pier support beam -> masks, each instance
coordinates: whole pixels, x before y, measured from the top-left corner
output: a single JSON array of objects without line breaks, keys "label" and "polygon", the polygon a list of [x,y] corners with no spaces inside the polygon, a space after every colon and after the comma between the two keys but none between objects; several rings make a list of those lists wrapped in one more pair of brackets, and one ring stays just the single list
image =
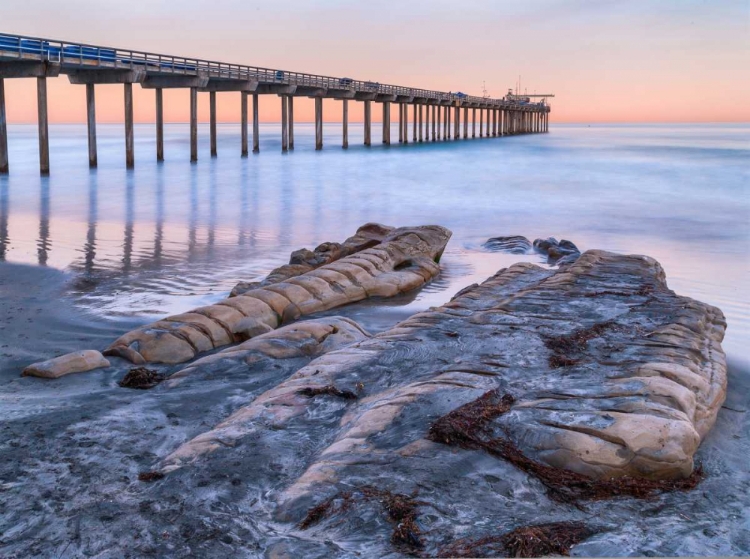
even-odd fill
[{"label": "pier support beam", "polygon": [[39,144],[40,172],[43,175],[48,175],[50,170],[49,153],[48,119],[47,102],[47,84],[46,77],[37,77],[38,124]]},{"label": "pier support beam", "polygon": [[390,117],[389,113],[390,107],[390,102],[383,102],[382,107],[382,143],[388,145],[390,144]]},{"label": "pier support beam", "polygon": [[409,135],[410,137],[409,126],[409,104],[404,102],[404,144],[408,144],[410,140]]},{"label": "pier support beam", "polygon": [[[288,107],[287,96],[284,95],[280,95],[281,107],[281,149],[282,153],[286,153],[288,150],[288,112],[287,114]],[[316,145],[316,151],[318,148],[318,140],[317,136],[318,122],[318,112],[317,99],[316,97],[315,112]]]},{"label": "pier support beam", "polygon": [[156,88],[155,91],[156,117],[156,149],[157,161],[160,162],[164,161],[164,131],[163,108],[163,88]]},{"label": "pier support beam", "polygon": [[198,158],[198,134],[197,127],[198,123],[197,108],[197,96],[198,92],[197,87],[191,87],[190,90],[190,162],[197,162]]},{"label": "pier support beam", "polygon": [[343,98],[343,102],[342,127],[342,149],[348,149],[348,100]]},{"label": "pier support beam", "polygon": [[133,112],[133,104],[132,83],[124,83],[124,109],[125,131],[126,157],[126,168],[130,169],[134,168],[134,135]]},{"label": "pier support beam", "polygon": [[436,121],[437,127],[436,125],[437,131],[437,140],[441,140],[441,115],[442,107],[440,106],[436,106],[436,117],[437,115]]},{"label": "pier support beam", "polygon": [[90,168],[97,168],[97,151],[96,128],[95,105],[95,95],[94,84],[86,84],[87,125],[88,139],[89,163]]},{"label": "pier support beam", "polygon": [[445,106],[444,115],[444,133],[443,140],[447,142],[450,138],[450,106]]},{"label": "pier support beam", "polygon": [[432,128],[431,133],[432,141],[435,142],[436,140],[436,124],[437,112],[436,110],[437,108],[434,104],[431,108],[432,112]]},{"label": "pier support beam", "polygon": [[423,141],[423,105],[419,104],[421,105],[418,105],[419,109],[418,115],[419,113],[418,134],[418,140],[421,144]]},{"label": "pier support beam", "polygon": [[241,100],[241,157],[248,157],[248,129],[247,131],[248,123],[248,93],[244,91],[240,92]]},{"label": "pier support beam", "polygon": [[316,125],[315,129],[316,133],[316,150],[322,150],[323,146],[323,101],[322,97],[316,97],[315,100]]},{"label": "pier support beam", "polygon": [[468,107],[464,107],[464,111],[463,134],[463,139],[467,139],[468,137]]},{"label": "pier support beam", "polygon": [[418,111],[417,104],[413,104],[413,142],[416,143],[417,141],[417,137],[418,115]]},{"label": "pier support beam", "polygon": [[294,122],[293,101],[294,97],[290,95],[287,99],[288,125],[288,149],[292,151],[294,150]]},{"label": "pier support beam", "polygon": [[211,157],[217,157],[217,146],[216,101],[216,92],[212,90],[209,94],[210,98],[210,151]]},{"label": "pier support beam", "polygon": [[364,146],[371,146],[371,100],[364,100]]},{"label": "pier support beam", "polygon": [[404,136],[403,131],[403,103],[398,103],[398,107],[399,115],[398,113],[399,125],[398,123],[399,134],[398,139],[399,143],[403,143]]},{"label": "pier support beam", "polygon": [[9,168],[8,145],[7,130],[7,119],[5,101],[4,79],[0,77],[0,174],[9,174]]},{"label": "pier support beam", "polygon": [[460,107],[455,105],[454,110],[454,132],[453,136],[454,140],[458,140],[460,137]]},{"label": "pier support beam", "polygon": [[259,153],[259,106],[258,94],[253,94],[253,153]]},{"label": "pier support beam", "polygon": [[482,138],[484,137],[484,109],[480,108],[479,111],[480,120],[479,121],[479,137]]},{"label": "pier support beam", "polygon": [[472,133],[471,137],[474,138],[476,137],[476,108],[472,108]]},{"label": "pier support beam", "polygon": [[434,141],[434,135],[431,134],[431,127],[434,128],[434,107],[430,105],[425,105],[426,117],[425,141]]}]

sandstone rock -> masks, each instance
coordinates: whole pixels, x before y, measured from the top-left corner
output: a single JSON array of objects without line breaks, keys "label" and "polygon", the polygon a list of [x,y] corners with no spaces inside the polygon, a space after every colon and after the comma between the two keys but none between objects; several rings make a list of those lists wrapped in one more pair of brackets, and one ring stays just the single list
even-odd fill
[{"label": "sandstone rock", "polygon": [[67,354],[48,360],[30,365],[23,370],[22,376],[31,376],[55,379],[69,374],[88,371],[99,368],[111,366],[109,362],[99,351],[91,350],[85,350]]},{"label": "sandstone rock", "polygon": [[512,254],[530,254],[532,251],[532,244],[526,237],[520,236],[507,236],[505,237],[499,237],[491,238],[483,244],[484,248],[494,251],[511,253]]},{"label": "sandstone rock", "polygon": [[[543,468],[565,472],[577,483],[623,477],[647,480],[673,480],[691,475],[695,451],[714,421],[726,393],[726,365],[720,344],[726,326],[720,310],[673,293],[667,288],[663,269],[651,258],[590,251],[562,270],[549,270],[524,262],[503,270],[479,286],[466,290],[443,307],[423,312],[374,337],[323,355],[244,407],[214,429],[188,443],[164,462],[166,471],[181,464],[183,451],[192,460],[209,450],[273,436],[276,458],[300,451],[300,430],[284,428],[304,416],[305,442],[316,432],[325,446],[314,451],[315,459],[281,497],[283,518],[301,518],[311,500],[358,483],[388,479],[412,486],[426,483],[419,472],[428,476],[440,444],[426,440],[434,420],[493,390],[509,394],[502,412],[486,416],[481,435],[494,444],[507,444],[519,453],[519,459]],[[309,393],[331,386],[350,391],[357,385],[364,388],[362,398],[342,400],[335,410],[338,426],[333,433],[323,430],[333,419],[323,414],[308,415]]]},{"label": "sandstone rock", "polygon": [[215,304],[161,320],[134,330],[122,336],[106,349],[105,354],[122,357],[136,364],[153,363],[179,363],[188,361],[201,353],[245,339],[248,334],[278,327],[302,316],[372,297],[390,297],[415,289],[435,277],[440,271],[438,262],[451,234],[447,229],[437,226],[392,229],[383,242],[298,276],[257,288]]},{"label": "sandstone rock", "polygon": [[[185,380],[211,374],[244,364],[257,366],[260,361],[289,360],[300,357],[309,359],[369,338],[369,334],[351,319],[340,317],[328,317],[299,322],[256,337],[241,344],[198,360],[172,375],[165,384],[168,389],[180,386]],[[247,435],[254,427],[245,420],[245,414],[237,412],[211,431],[204,433],[184,444],[168,456],[163,462],[161,468],[162,473],[171,472],[222,446],[231,446],[233,442]],[[350,397],[342,392],[345,397]]]},{"label": "sandstone rock", "polygon": [[359,228],[356,233],[341,244],[334,242],[324,242],[312,251],[303,248],[292,252],[289,263],[274,270],[264,280],[257,282],[239,282],[230,293],[230,297],[238,296],[250,290],[282,281],[302,274],[360,251],[380,244],[394,228],[375,223],[367,223]]},{"label": "sandstone rock", "polygon": [[555,239],[551,237],[547,239],[536,239],[533,244],[534,250],[548,257],[548,264],[553,265],[563,265],[572,263],[580,256],[580,252],[576,246],[570,241],[564,239],[559,242]]}]

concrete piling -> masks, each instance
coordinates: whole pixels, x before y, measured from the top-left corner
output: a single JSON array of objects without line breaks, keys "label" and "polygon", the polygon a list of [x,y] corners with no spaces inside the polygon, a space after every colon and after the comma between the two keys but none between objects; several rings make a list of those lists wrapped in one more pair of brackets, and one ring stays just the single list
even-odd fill
[{"label": "concrete piling", "polygon": [[389,111],[390,105],[387,101],[382,104],[382,143],[388,145],[390,144],[390,118]]},{"label": "concrete piling", "polygon": [[418,112],[417,105],[413,103],[413,137],[412,139],[415,144],[417,141],[417,136],[418,116]]},{"label": "concrete piling", "polygon": [[0,174],[9,174],[9,168],[8,145],[7,130],[7,119],[5,99],[4,79],[0,77]]},{"label": "concrete piling", "polygon": [[315,128],[316,136],[316,150],[322,150],[323,146],[323,99],[320,97],[315,97],[315,106],[316,124]]},{"label": "concrete piling", "polygon": [[348,149],[348,100],[343,98],[343,104],[342,127],[342,149]]},{"label": "concrete piling", "polygon": [[463,129],[463,139],[467,139],[468,137],[468,107],[464,107],[464,113],[463,118],[464,116]]},{"label": "concrete piling", "polygon": [[130,169],[134,168],[134,135],[133,112],[133,106],[132,83],[124,83],[124,108],[125,130],[126,158],[126,168]]},{"label": "concrete piling", "polygon": [[423,141],[423,105],[419,104],[418,107],[419,107],[418,116],[419,121],[418,124],[418,140],[421,144]]},{"label": "concrete piling", "polygon": [[247,157],[248,153],[248,94],[245,90],[240,93],[241,99],[241,157]]},{"label": "concrete piling", "polygon": [[398,109],[399,113],[398,116],[399,122],[398,126],[399,134],[398,139],[399,143],[403,143],[404,134],[403,133],[403,103],[398,103]]},{"label": "concrete piling", "polygon": [[436,108],[438,108],[434,105],[433,104],[431,108],[432,114],[432,124],[431,137],[433,142],[437,141],[436,140],[436,115],[437,113]]},{"label": "concrete piling", "polygon": [[39,149],[40,167],[40,173],[43,175],[48,175],[50,170],[49,153],[48,118],[47,103],[47,86],[46,77],[37,77],[38,124]]},{"label": "concrete piling", "polygon": [[95,97],[94,84],[86,84],[87,125],[88,139],[89,163],[90,168],[97,168],[97,150],[96,129],[95,106]]},{"label": "concrete piling", "polygon": [[287,99],[288,126],[288,149],[293,152],[294,149],[294,125],[293,102],[293,96],[289,96]]},{"label": "concrete piling", "polygon": [[439,106],[436,106],[436,115],[437,140],[441,140],[441,106],[437,105]]},{"label": "concrete piling", "polygon": [[364,146],[371,146],[371,100],[364,100]]},{"label": "concrete piling", "polygon": [[259,153],[259,107],[258,94],[253,93],[253,153]]},{"label": "concrete piling", "polygon": [[163,108],[163,92],[162,88],[156,88],[155,91],[156,113],[156,139],[157,159],[158,163],[164,161],[164,131]]},{"label": "concrete piling", "polygon": [[[287,96],[283,95],[280,95],[281,109],[281,149],[282,153],[286,153],[288,150],[288,124],[287,101]],[[315,115],[316,139],[316,150],[319,149],[317,143],[317,125],[318,113],[317,100],[316,98]]]},{"label": "concrete piling", "polygon": [[211,157],[217,157],[217,134],[216,111],[216,92],[212,90],[209,94],[210,100],[210,153]]},{"label": "concrete piling", "polygon": [[197,128],[198,122],[197,109],[197,93],[198,95],[197,87],[190,87],[190,162],[197,162],[198,158],[198,133]]}]

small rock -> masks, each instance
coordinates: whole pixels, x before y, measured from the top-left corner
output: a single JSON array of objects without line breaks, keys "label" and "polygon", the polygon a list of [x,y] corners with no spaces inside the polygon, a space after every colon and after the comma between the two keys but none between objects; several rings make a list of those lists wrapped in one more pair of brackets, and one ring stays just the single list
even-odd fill
[{"label": "small rock", "polygon": [[99,351],[93,350],[85,350],[67,354],[48,360],[30,365],[23,370],[22,376],[31,376],[54,379],[73,373],[84,372],[104,367],[109,367],[110,363]]}]

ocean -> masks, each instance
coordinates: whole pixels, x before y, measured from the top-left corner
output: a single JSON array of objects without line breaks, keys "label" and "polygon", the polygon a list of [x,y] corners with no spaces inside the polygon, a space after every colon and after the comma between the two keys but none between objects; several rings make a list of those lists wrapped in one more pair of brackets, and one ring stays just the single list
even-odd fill
[{"label": "ocean", "polygon": [[748,362],[750,338],[750,124],[650,125],[553,125],[549,134],[386,146],[379,143],[380,125],[373,125],[374,146],[364,147],[362,125],[350,125],[350,149],[341,149],[341,123],[324,124],[324,150],[315,152],[313,125],[295,124],[295,151],[281,154],[279,125],[262,124],[260,153],[240,158],[240,126],[226,123],[218,127],[218,158],[209,157],[208,125],[199,127],[199,162],[190,164],[188,125],[166,125],[164,164],[156,163],[154,126],[136,125],[136,166],[132,172],[125,169],[123,125],[98,125],[99,167],[88,170],[85,125],[51,125],[51,177],[39,177],[35,125],[10,125],[9,134],[11,174],[0,178],[0,261],[57,268],[70,274],[67,292],[74,305],[109,319],[150,320],[156,315],[181,312],[222,298],[240,280],[255,280],[288,260],[290,251],[328,241],[342,241],[368,220],[396,226],[433,223],[449,227],[454,234],[444,257],[442,278],[400,305],[372,304],[350,311],[373,330],[385,328],[406,315],[447,301],[455,292],[518,260],[541,261],[541,257],[498,254],[481,249],[487,238],[504,235],[567,238],[583,250],[595,248],[653,256],[664,266],[671,289],[722,308],[729,322],[724,347],[731,360]]}]

